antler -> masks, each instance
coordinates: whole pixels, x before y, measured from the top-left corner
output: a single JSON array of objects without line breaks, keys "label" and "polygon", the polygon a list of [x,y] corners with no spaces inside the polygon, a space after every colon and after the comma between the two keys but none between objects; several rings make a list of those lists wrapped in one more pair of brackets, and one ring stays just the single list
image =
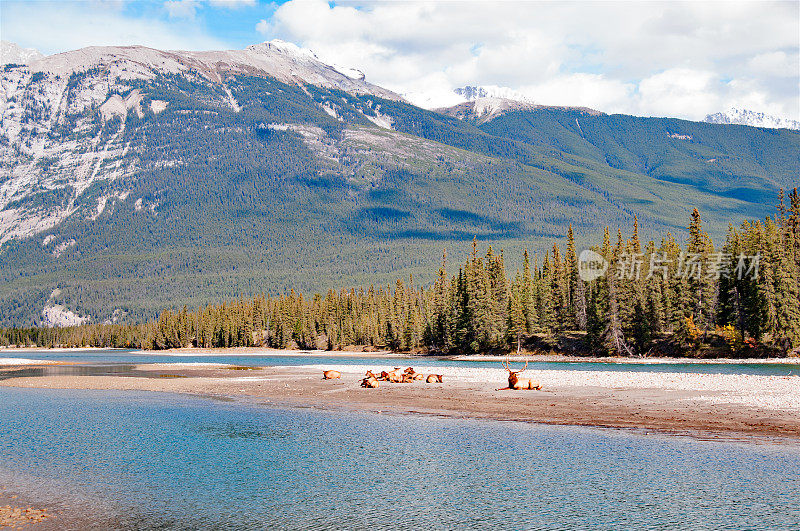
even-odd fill
[{"label": "antler", "polygon": [[528,363],[528,359],[526,358],[525,362],[525,366],[520,370],[516,371],[512,371],[510,366],[510,362],[508,358],[508,354],[506,354],[506,358],[505,359],[502,363],[505,369],[510,373],[517,373],[522,372],[527,369]]}]

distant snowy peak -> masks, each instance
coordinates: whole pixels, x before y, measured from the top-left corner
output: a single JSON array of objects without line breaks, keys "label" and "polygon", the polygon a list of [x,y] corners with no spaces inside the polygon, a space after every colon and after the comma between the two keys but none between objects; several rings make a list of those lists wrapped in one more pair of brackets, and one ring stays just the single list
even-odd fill
[{"label": "distant snowy peak", "polygon": [[505,87],[501,87],[492,85],[486,86],[468,86],[470,85],[454,89],[454,93],[462,97],[467,101],[472,101],[484,98],[498,98],[519,101],[534,104],[535,102],[532,98],[518,91]]},{"label": "distant snowy peak", "polygon": [[451,107],[440,109],[438,111],[449,116],[452,116],[462,120],[467,119],[475,119],[481,122],[485,122],[507,113],[515,111],[528,110],[534,110],[537,106],[531,103],[502,98],[490,97],[479,97]]},{"label": "distant snowy peak", "polygon": [[12,42],[2,40],[0,43],[0,64],[20,64],[25,65],[33,61],[35,61],[44,57],[38,50],[31,48],[23,48]]},{"label": "distant snowy peak", "polygon": [[492,86],[466,86],[454,89],[454,95],[461,98],[462,102],[455,105],[442,107],[436,110],[441,113],[461,119],[473,119],[481,123],[487,122],[510,112],[521,111],[530,111],[544,109],[565,109],[576,110],[582,113],[594,115],[600,115],[604,113],[586,107],[552,106],[538,104],[529,96],[521,92],[506,87]]},{"label": "distant snowy peak", "polygon": [[716,124],[732,124],[743,125],[766,128],[787,129],[800,130],[800,121],[775,116],[743,109],[732,108],[727,111],[708,115],[703,121]]}]

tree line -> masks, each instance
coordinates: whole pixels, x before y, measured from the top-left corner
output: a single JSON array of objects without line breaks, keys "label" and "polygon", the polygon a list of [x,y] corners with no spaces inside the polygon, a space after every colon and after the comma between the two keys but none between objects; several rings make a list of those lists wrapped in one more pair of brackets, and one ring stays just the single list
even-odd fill
[{"label": "tree line", "polygon": [[626,238],[619,229],[613,237],[607,227],[601,243],[578,254],[571,225],[564,249],[555,243],[540,261],[524,252],[522,267],[511,275],[506,271],[504,254],[490,247],[482,253],[473,239],[471,256],[451,275],[444,255],[433,286],[416,286],[412,276],[388,286],[341,290],[307,296],[295,291],[277,296],[257,295],[194,309],[164,310],[155,320],[134,324],[93,324],[67,328],[0,329],[0,345],[149,348],[269,346],[274,348],[337,349],[360,346],[399,351],[425,351],[433,353],[501,352],[550,339],[549,345],[578,345],[578,352],[596,355],[786,355],[800,348],[800,196],[795,188],[786,199],[781,191],[775,215],[729,227],[725,243],[717,248],[703,229],[700,213],[695,208],[688,225],[688,236],[682,244],[669,232],[659,241],[640,242],[638,221]]}]

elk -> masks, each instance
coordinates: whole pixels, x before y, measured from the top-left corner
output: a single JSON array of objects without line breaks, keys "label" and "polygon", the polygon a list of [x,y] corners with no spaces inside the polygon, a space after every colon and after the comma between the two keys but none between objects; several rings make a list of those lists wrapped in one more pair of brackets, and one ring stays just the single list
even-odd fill
[{"label": "elk", "polygon": [[410,383],[414,381],[422,380],[426,377],[421,373],[417,373],[412,367],[408,367],[404,372],[402,376],[402,381],[405,383]]},{"label": "elk", "polygon": [[361,383],[361,387],[368,388],[377,388],[379,385],[379,381],[371,371],[367,371],[365,378],[362,379]]},{"label": "elk", "polygon": [[341,378],[341,373],[338,371],[332,370],[328,370],[323,372],[323,378],[324,380]]},{"label": "elk", "polygon": [[512,371],[508,357],[506,354],[506,358],[502,363],[504,367],[508,372],[508,387],[501,389],[508,389],[517,390],[526,389],[537,390],[541,389],[541,385],[536,380],[530,379],[523,379],[518,377],[518,374],[524,371],[528,365],[528,360],[526,359],[523,369],[516,371]]},{"label": "elk", "polygon": [[443,382],[443,378],[441,374],[431,374],[427,376],[426,381],[428,383],[441,383]]},{"label": "elk", "polygon": [[[403,375],[399,372],[401,367],[395,367],[393,371],[385,373],[385,380],[394,383],[403,383]],[[383,377],[384,373],[382,372],[381,376]]]}]

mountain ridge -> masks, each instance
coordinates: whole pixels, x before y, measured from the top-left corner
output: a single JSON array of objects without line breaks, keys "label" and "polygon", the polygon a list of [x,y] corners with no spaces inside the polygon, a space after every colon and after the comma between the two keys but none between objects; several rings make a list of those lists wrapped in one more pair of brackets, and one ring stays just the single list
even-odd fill
[{"label": "mountain ridge", "polygon": [[[170,71],[182,58],[136,49],[108,59],[104,66],[54,72],[21,66],[2,68],[0,169],[0,323],[31,325],[53,319],[54,308],[97,323],[117,318],[142,319],[163,308],[297,288],[305,291],[393,281],[406,274],[423,284],[445,248],[456,261],[462,245],[452,245],[476,237],[520,256],[523,246],[540,253],[564,236],[570,223],[581,240],[601,233],[604,226],[629,227],[637,215],[642,236],[667,231],[680,235],[693,205],[703,211],[709,232],[718,238],[731,223],[771,213],[777,190],[796,183],[800,137],[796,132],[586,112],[579,109],[524,106],[483,121],[450,116],[416,107],[402,100],[338,87],[370,87],[313,62],[313,57],[290,48],[289,59],[333,77],[325,86],[302,81],[299,70],[283,69],[275,77],[231,61],[225,53],[190,59],[176,72]],[[151,61],[172,61],[164,71]],[[95,48],[84,53],[89,58],[103,55]]]}]

